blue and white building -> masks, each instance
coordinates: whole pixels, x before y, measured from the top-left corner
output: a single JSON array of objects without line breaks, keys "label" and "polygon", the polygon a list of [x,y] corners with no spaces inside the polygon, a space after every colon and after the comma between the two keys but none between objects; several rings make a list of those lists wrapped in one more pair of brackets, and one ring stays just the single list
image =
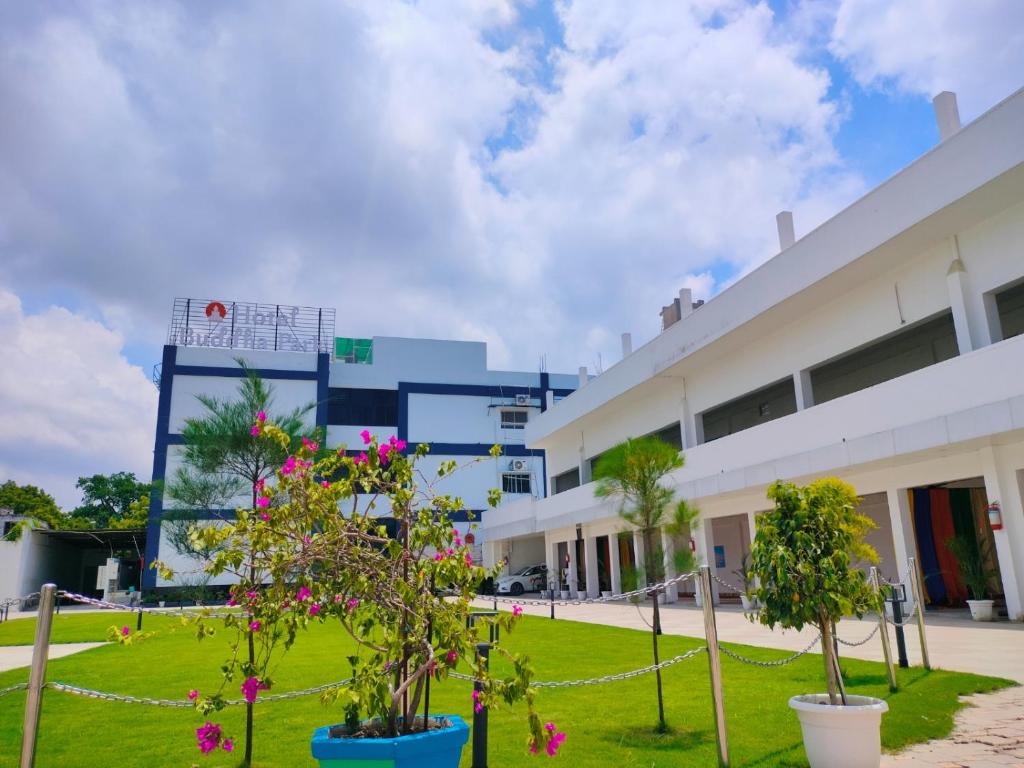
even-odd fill
[{"label": "blue and white building", "polygon": [[[155,482],[172,477],[181,460],[182,431],[187,419],[205,415],[197,394],[229,399],[235,395],[243,373],[239,357],[274,388],[274,413],[314,404],[309,423],[326,433],[328,447],[360,448],[363,428],[385,438],[395,435],[413,445],[426,442],[432,450],[418,465],[429,478],[440,462],[451,459],[470,464],[437,486],[436,491],[460,496],[478,523],[484,517],[489,489],[501,488],[507,501],[545,495],[545,451],[526,448],[523,436],[527,423],[578,387],[578,375],[489,370],[486,343],[386,337],[367,339],[335,338],[334,310],[213,300],[178,299],[159,371],[160,392],[152,477]],[[160,559],[183,571],[196,568],[168,545],[162,498],[154,494],[147,533],[146,562]],[[544,563],[543,547],[517,553],[524,563]],[[144,576],[144,588],[172,586],[148,568]],[[503,455],[495,461],[488,454],[494,444],[502,445]],[[466,533],[472,525],[465,514],[456,524]],[[232,511],[211,510],[211,519]],[[482,542],[476,530],[476,555]]]}]

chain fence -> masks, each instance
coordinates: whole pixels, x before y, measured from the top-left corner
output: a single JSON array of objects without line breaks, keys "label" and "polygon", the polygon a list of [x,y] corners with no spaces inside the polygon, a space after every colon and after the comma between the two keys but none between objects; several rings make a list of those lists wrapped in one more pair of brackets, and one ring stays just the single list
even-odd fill
[{"label": "chain fence", "polygon": [[876,624],[870,633],[863,639],[859,641],[851,641],[845,640],[837,634],[836,637],[837,641],[841,644],[850,647],[855,647],[862,646],[869,642],[878,632],[880,628],[880,624]]},{"label": "chain fence", "polygon": [[209,608],[198,606],[194,609],[186,610],[182,608],[151,608],[121,604],[93,598],[77,593],[65,591],[60,591],[57,596],[83,604],[106,610],[115,610],[124,612],[139,613],[162,616],[199,617],[213,619],[222,619],[231,616],[241,616],[241,612],[234,613],[228,612],[210,612]]},{"label": "chain fence", "polygon": [[[656,664],[651,665],[626,672],[607,675],[601,677],[560,681],[538,681],[531,683],[531,687],[542,688],[558,688],[577,687],[615,682],[645,675],[671,666],[694,657],[707,651],[707,646],[701,646],[692,650]],[[449,676],[455,679],[471,682],[479,682],[475,677],[461,673],[449,672]]]},{"label": "chain fence", "polygon": [[20,683],[4,688],[0,689],[0,697],[22,690],[26,690],[28,687],[28,683]]},{"label": "chain fence", "polygon": [[697,572],[688,572],[656,584],[621,593],[591,598],[555,599],[521,599],[501,597],[494,595],[479,595],[477,599],[507,604],[543,606],[548,607],[553,604],[559,606],[595,604],[624,600],[639,596],[647,597],[652,593],[660,592],[671,586],[681,583],[697,576]]},{"label": "chain fence", "polygon": [[771,661],[764,661],[752,659],[729,649],[720,644],[718,649],[726,655],[740,662],[753,666],[764,668],[782,667],[809,653],[814,646],[818,644],[821,639],[821,635],[819,633],[805,648],[783,659]]},{"label": "chain fence", "polygon": [[[187,700],[154,699],[150,697],[126,695],[99,691],[59,682],[48,682],[45,687],[65,693],[98,700],[172,708],[194,708],[194,704]],[[293,699],[322,693],[342,686],[352,682],[350,677],[349,679],[289,692],[260,696],[257,702],[264,703]],[[224,702],[226,706],[238,706],[247,704],[246,699],[229,699]],[[28,687],[22,683],[21,688]]]}]

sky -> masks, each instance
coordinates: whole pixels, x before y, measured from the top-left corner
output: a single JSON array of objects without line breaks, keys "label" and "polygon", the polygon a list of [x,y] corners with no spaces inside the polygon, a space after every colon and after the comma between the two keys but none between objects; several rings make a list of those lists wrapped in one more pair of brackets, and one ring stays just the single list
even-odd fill
[{"label": "sky", "polygon": [[941,90],[957,91],[962,121],[969,122],[1024,85],[1024,4],[1016,0],[773,0],[632,0],[463,0],[210,3],[54,0],[0,5],[0,479],[40,485],[73,508],[78,475],[127,470],[149,478],[157,396],[150,379],[165,339],[173,298],[192,296],[337,308],[337,335],[430,337],[487,341],[490,367],[571,372],[582,364],[597,372],[619,359],[619,334],[630,330],[636,347],[658,334],[660,308],[686,287],[705,300],[778,252],[775,213],[791,209],[799,238],[916,158],[939,141],[930,99]]}]

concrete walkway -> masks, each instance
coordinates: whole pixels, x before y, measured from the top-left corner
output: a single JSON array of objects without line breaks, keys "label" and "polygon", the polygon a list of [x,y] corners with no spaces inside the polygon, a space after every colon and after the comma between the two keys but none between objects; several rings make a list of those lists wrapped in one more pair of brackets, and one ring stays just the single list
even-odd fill
[{"label": "concrete walkway", "polygon": [[[23,667],[27,667],[31,664],[33,645],[21,645],[19,646],[0,646],[0,672]],[[51,660],[64,657],[107,644],[96,642],[87,642],[85,643],[73,643],[51,644],[48,657]]]}]

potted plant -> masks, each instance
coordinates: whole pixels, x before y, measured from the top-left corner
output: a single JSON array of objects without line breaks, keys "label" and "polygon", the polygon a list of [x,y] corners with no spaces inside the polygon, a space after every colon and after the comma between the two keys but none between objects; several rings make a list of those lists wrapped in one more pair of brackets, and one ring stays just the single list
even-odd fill
[{"label": "potted plant", "polygon": [[749,617],[767,626],[800,629],[810,624],[820,632],[827,692],[795,696],[788,702],[800,719],[806,755],[812,768],[878,768],[881,754],[880,737],[881,715],[889,709],[884,700],[846,694],[833,645],[833,627],[846,615],[863,616],[868,610],[880,610],[879,598],[866,579],[864,572],[853,566],[857,561],[878,562],[877,554],[862,539],[875,524],[856,510],[859,500],[852,486],[836,478],[826,478],[802,487],[778,480],[767,489],[775,508],[761,515],[751,555],[751,574],[760,584],[754,591],[762,611]]},{"label": "potted plant", "polygon": [[[489,573],[473,565],[469,547],[449,520],[463,509],[461,500],[418,486],[415,463],[429,451],[423,444],[407,457],[405,441],[395,438],[382,442],[363,431],[364,450],[356,455],[321,451],[316,440],[308,440],[287,456],[272,482],[258,484],[254,509],[238,509],[235,523],[194,529],[191,535],[213,555],[207,569],[211,576],[229,573],[237,579],[228,603],[241,609],[221,617],[236,650],[223,666],[224,680],[218,691],[189,693],[205,718],[225,705],[225,687],[234,680],[250,704],[273,685],[269,670],[279,663],[280,645],[289,650],[299,633],[314,623],[334,625],[355,647],[346,660],[352,678],[322,696],[325,703],[341,703],[344,721],[313,729],[311,752],[322,766],[457,767],[469,728],[459,716],[428,711],[430,682],[443,680],[461,663],[482,685],[466,703],[477,708],[526,699],[531,750],[554,754],[565,737],[550,723],[542,725],[533,705],[529,659],[496,645],[491,651],[510,660],[511,673],[499,678],[475,654],[479,625],[496,621],[507,634],[519,620],[522,608],[471,624],[468,619],[479,584]],[[218,724],[208,722],[196,732],[201,751],[234,748]],[[258,418],[252,433],[288,449],[288,433]],[[389,529],[373,510],[384,504],[397,526]],[[457,469],[455,462],[443,462],[435,476],[445,478]],[[254,649],[248,659],[236,651],[246,642]],[[496,506],[501,492],[491,491],[488,501]],[[200,635],[213,630],[203,625]]]},{"label": "potted plant", "polygon": [[740,597],[744,612],[749,612],[756,609],[756,598],[753,596],[752,591],[755,583],[750,572],[750,552],[744,552],[741,558],[741,564],[739,569],[732,572],[740,579],[742,586]]},{"label": "potted plant", "polygon": [[564,568],[560,570],[560,583],[559,587],[560,591],[560,597],[562,600],[566,600],[570,599],[570,592],[568,582],[568,568]]},{"label": "potted plant", "polygon": [[989,587],[989,582],[994,575],[991,569],[986,567],[981,548],[974,540],[961,535],[947,540],[945,544],[957,560],[960,576],[974,599],[968,599],[967,603],[974,621],[992,621],[994,601],[986,598]]}]

